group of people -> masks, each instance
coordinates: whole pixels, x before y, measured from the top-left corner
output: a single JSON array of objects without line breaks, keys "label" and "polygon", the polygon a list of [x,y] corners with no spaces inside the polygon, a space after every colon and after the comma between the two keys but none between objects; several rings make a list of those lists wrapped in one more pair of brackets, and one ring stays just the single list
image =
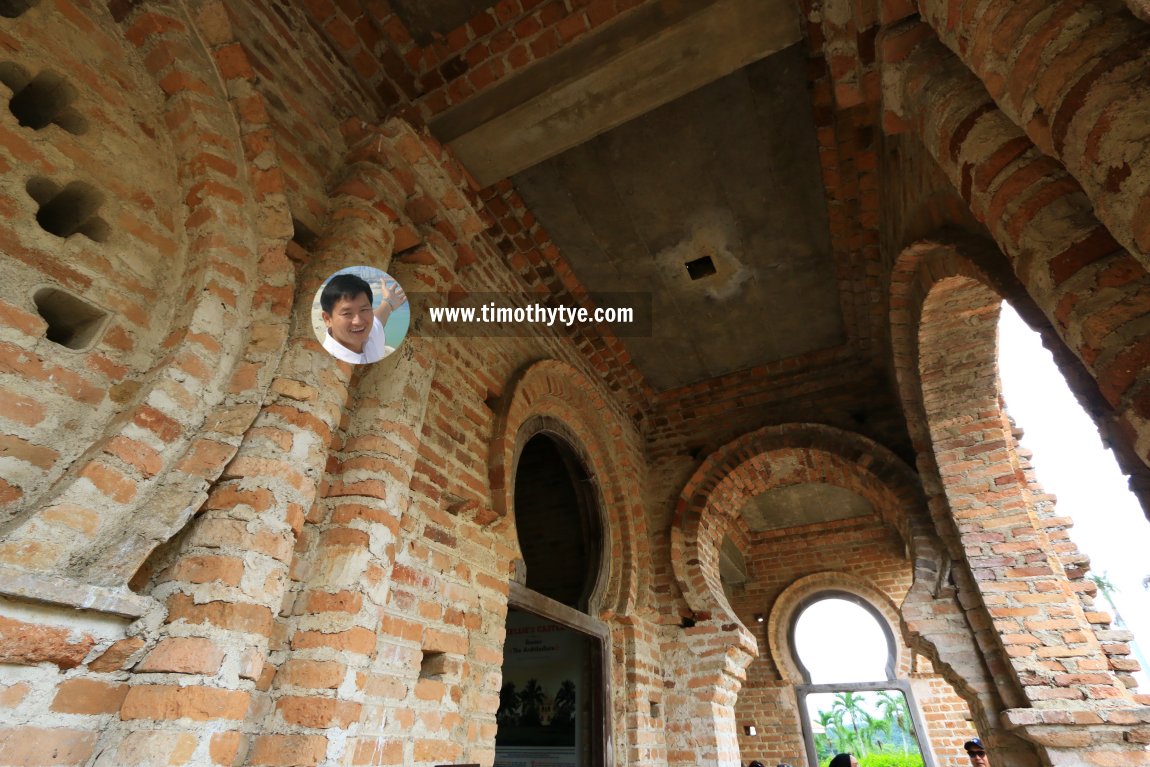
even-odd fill
[{"label": "group of people", "polygon": [[[976,737],[964,743],[964,748],[973,767],[989,767],[988,756],[980,738]],[[847,753],[839,753],[829,763],[828,767],[859,767],[859,762],[853,754]],[[756,760],[749,762],[748,767],[766,767],[761,761]],[[777,767],[790,767],[792,766],[781,762]]]}]

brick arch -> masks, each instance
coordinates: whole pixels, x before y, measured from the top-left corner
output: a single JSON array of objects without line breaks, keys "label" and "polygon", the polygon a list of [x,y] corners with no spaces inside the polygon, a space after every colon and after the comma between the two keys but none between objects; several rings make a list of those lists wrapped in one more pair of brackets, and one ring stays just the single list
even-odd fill
[{"label": "brick arch", "polygon": [[[126,594],[125,584],[155,546],[173,536],[205,498],[208,484],[219,475],[255,416],[284,347],[294,271],[283,253],[292,228],[275,169],[275,150],[258,95],[246,93],[252,73],[226,22],[226,10],[219,3],[206,3],[202,11],[217,13],[211,42],[205,46],[182,5],[151,1],[113,12],[112,20],[162,94],[160,112],[172,142],[178,196],[186,205],[186,216],[171,224],[183,239],[182,260],[166,277],[177,307],[154,364],[129,386],[116,387],[124,400],[79,461],[53,483],[16,522],[7,538],[12,546],[52,544],[54,554],[37,568],[64,577],[50,582],[42,596],[53,602],[80,603],[136,616],[146,605]],[[85,536],[75,532],[76,519],[89,521]],[[37,594],[35,577],[24,582]],[[266,135],[267,143],[244,141]]]},{"label": "brick arch", "polygon": [[[968,255],[973,244],[938,240],[914,244],[901,253],[892,272],[891,318],[895,371],[932,516],[954,566],[947,583],[940,581],[934,589],[916,582],[902,612],[915,647],[929,657],[968,702],[982,732],[1010,764],[1036,764],[1034,749],[1001,724],[1005,719],[1052,724],[1058,719],[1029,714],[1031,703],[1094,696],[1076,685],[1075,668],[1113,668],[1086,613],[1091,608],[1077,549],[1061,534],[1066,525],[1054,516],[1052,499],[1042,493],[1024,456],[1017,451],[1016,432],[1001,403],[997,369],[997,320],[1004,290]],[[1076,629],[1075,659],[1046,665],[1036,647],[1064,642],[1052,626]],[[1130,695],[1109,669],[1092,678],[1112,706]],[[1062,600],[1048,601],[1050,594],[1062,594]]]},{"label": "brick arch", "polygon": [[644,569],[639,565],[647,555],[644,516],[640,501],[625,489],[638,486],[639,474],[629,446],[618,429],[609,425],[616,420],[599,390],[583,373],[563,362],[545,359],[529,366],[514,382],[498,415],[490,447],[488,472],[494,512],[500,517],[507,517],[514,507],[514,475],[521,450],[529,438],[545,430],[560,430],[560,435],[578,455],[593,478],[599,497],[603,539],[600,560],[603,573],[596,589],[599,613],[606,615],[626,615],[634,612],[640,594],[646,592]]},{"label": "brick arch", "polygon": [[719,582],[717,548],[724,534],[738,529],[738,511],[747,499],[767,490],[807,482],[822,482],[849,490],[868,500],[886,524],[898,531],[909,545],[916,541],[914,523],[923,502],[914,475],[897,457],[876,443],[860,435],[817,424],[791,424],[764,428],[739,438],[708,457],[684,487],[677,505],[671,529],[671,557],[674,574],[688,606],[699,615],[721,614],[726,622],[739,622],[729,610]]},{"label": "brick arch", "polygon": [[[767,626],[767,637],[771,655],[784,681],[794,685],[803,684],[804,680],[795,660],[795,653],[790,641],[790,628],[796,616],[797,609],[809,598],[824,592],[836,591],[849,593],[861,598],[876,609],[887,623],[892,636],[898,637],[901,620],[899,611],[888,595],[867,579],[839,571],[825,571],[800,578],[789,585],[776,599],[770,611]],[[893,644],[896,677],[905,677],[910,671],[909,657],[903,644],[895,640]]]},{"label": "brick arch", "polygon": [[747,499],[766,490],[806,482],[824,482],[853,491],[870,501],[883,520],[901,533],[906,541],[918,541],[922,536],[912,535],[922,498],[913,473],[890,452],[865,437],[815,423],[768,427],[746,434],[708,456],[683,489],[672,520],[670,551],[673,572],[685,600],[694,613],[694,625],[686,624],[683,637],[669,644],[669,676],[693,692],[690,697],[669,708],[672,714],[690,722],[691,743],[670,743],[684,758],[674,764],[707,763],[717,758],[719,764],[738,764],[738,739],[734,724],[734,707],[749,663],[759,652],[753,635],[734,614],[722,592],[718,570],[718,549],[724,534],[745,535],[745,527],[739,523],[738,510]]},{"label": "brick arch", "polygon": [[[1129,318],[1145,314],[1150,276],[1141,257],[1124,249],[1096,215],[1086,191],[1057,160],[1041,150],[993,101],[984,83],[921,22],[910,22],[884,31],[880,45],[892,56],[886,60],[888,105],[912,128],[978,220],[983,223],[1025,290],[1098,385],[1090,404],[1105,401],[1116,415],[1110,437],[1114,443],[1125,443],[1138,461],[1150,466],[1150,400],[1144,393],[1150,385],[1150,366],[1146,365],[1148,340]],[[1015,34],[1022,28],[1008,25],[1006,35]],[[1128,202],[1131,195],[1107,193]],[[904,44],[909,55],[894,52]],[[1150,502],[1143,500],[1144,510],[1150,511]],[[1089,50],[1072,45],[1070,51]]]}]

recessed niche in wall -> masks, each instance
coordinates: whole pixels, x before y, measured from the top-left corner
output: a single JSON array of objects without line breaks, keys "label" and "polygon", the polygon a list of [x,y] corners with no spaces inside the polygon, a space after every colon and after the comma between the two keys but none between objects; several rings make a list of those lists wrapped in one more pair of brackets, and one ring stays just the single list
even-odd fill
[{"label": "recessed niche in wall", "polygon": [[0,17],[9,18],[17,18],[39,2],[39,0],[0,0]]},{"label": "recessed niche in wall", "polygon": [[29,77],[28,73],[17,65],[7,62],[0,64],[0,78],[13,92],[8,108],[22,126],[38,130],[54,123],[72,134],[84,134],[88,128],[87,120],[71,105],[77,97],[77,91],[65,77],[50,70],[43,70],[34,77]]},{"label": "recessed niche in wall", "polygon": [[303,248],[309,250],[313,248],[319,238],[317,234],[309,227],[297,218],[293,217],[292,220],[293,229],[292,240]]},{"label": "recessed niche in wall", "polygon": [[35,218],[43,230],[60,237],[66,238],[78,233],[96,242],[105,242],[110,234],[110,226],[96,214],[103,203],[103,194],[90,185],[82,182],[72,182],[62,189],[50,180],[38,177],[30,180],[26,186],[27,193],[41,206]]},{"label": "recessed niche in wall", "polygon": [[419,675],[419,679],[436,679],[442,676],[446,670],[447,656],[445,652],[428,651],[424,651],[421,659]]},{"label": "recessed niche in wall", "polygon": [[109,316],[107,312],[62,289],[51,287],[46,287],[38,290],[32,297],[38,313],[48,324],[46,336],[50,341],[75,350],[82,350],[90,347],[99,336]]}]

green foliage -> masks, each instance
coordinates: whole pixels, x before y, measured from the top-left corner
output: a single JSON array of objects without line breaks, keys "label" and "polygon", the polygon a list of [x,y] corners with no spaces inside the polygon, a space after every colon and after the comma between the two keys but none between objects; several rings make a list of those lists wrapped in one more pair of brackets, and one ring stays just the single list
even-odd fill
[{"label": "green foliage", "polygon": [[924,762],[922,756],[918,754],[886,753],[882,754],[872,754],[860,760],[860,767],[923,767]]},{"label": "green foliage", "polygon": [[825,762],[836,753],[845,752],[853,753],[862,764],[877,767],[920,767],[923,763],[918,749],[911,716],[904,696],[899,691],[843,692],[825,696],[813,718],[816,752],[821,763]]},{"label": "green foliage", "polygon": [[[885,753],[879,754],[870,754],[861,757],[856,754],[860,767],[923,767],[924,763],[923,758],[917,754]],[[828,767],[832,755],[821,762],[821,767]]]}]

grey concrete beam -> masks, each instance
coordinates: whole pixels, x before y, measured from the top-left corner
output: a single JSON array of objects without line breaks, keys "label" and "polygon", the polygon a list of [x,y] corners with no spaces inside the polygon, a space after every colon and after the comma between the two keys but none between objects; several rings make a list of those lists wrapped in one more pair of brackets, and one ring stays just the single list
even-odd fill
[{"label": "grey concrete beam", "polygon": [[666,0],[643,7],[434,119],[430,127],[484,187],[506,178],[801,40],[799,20],[792,0],[716,0],[707,3]]}]

